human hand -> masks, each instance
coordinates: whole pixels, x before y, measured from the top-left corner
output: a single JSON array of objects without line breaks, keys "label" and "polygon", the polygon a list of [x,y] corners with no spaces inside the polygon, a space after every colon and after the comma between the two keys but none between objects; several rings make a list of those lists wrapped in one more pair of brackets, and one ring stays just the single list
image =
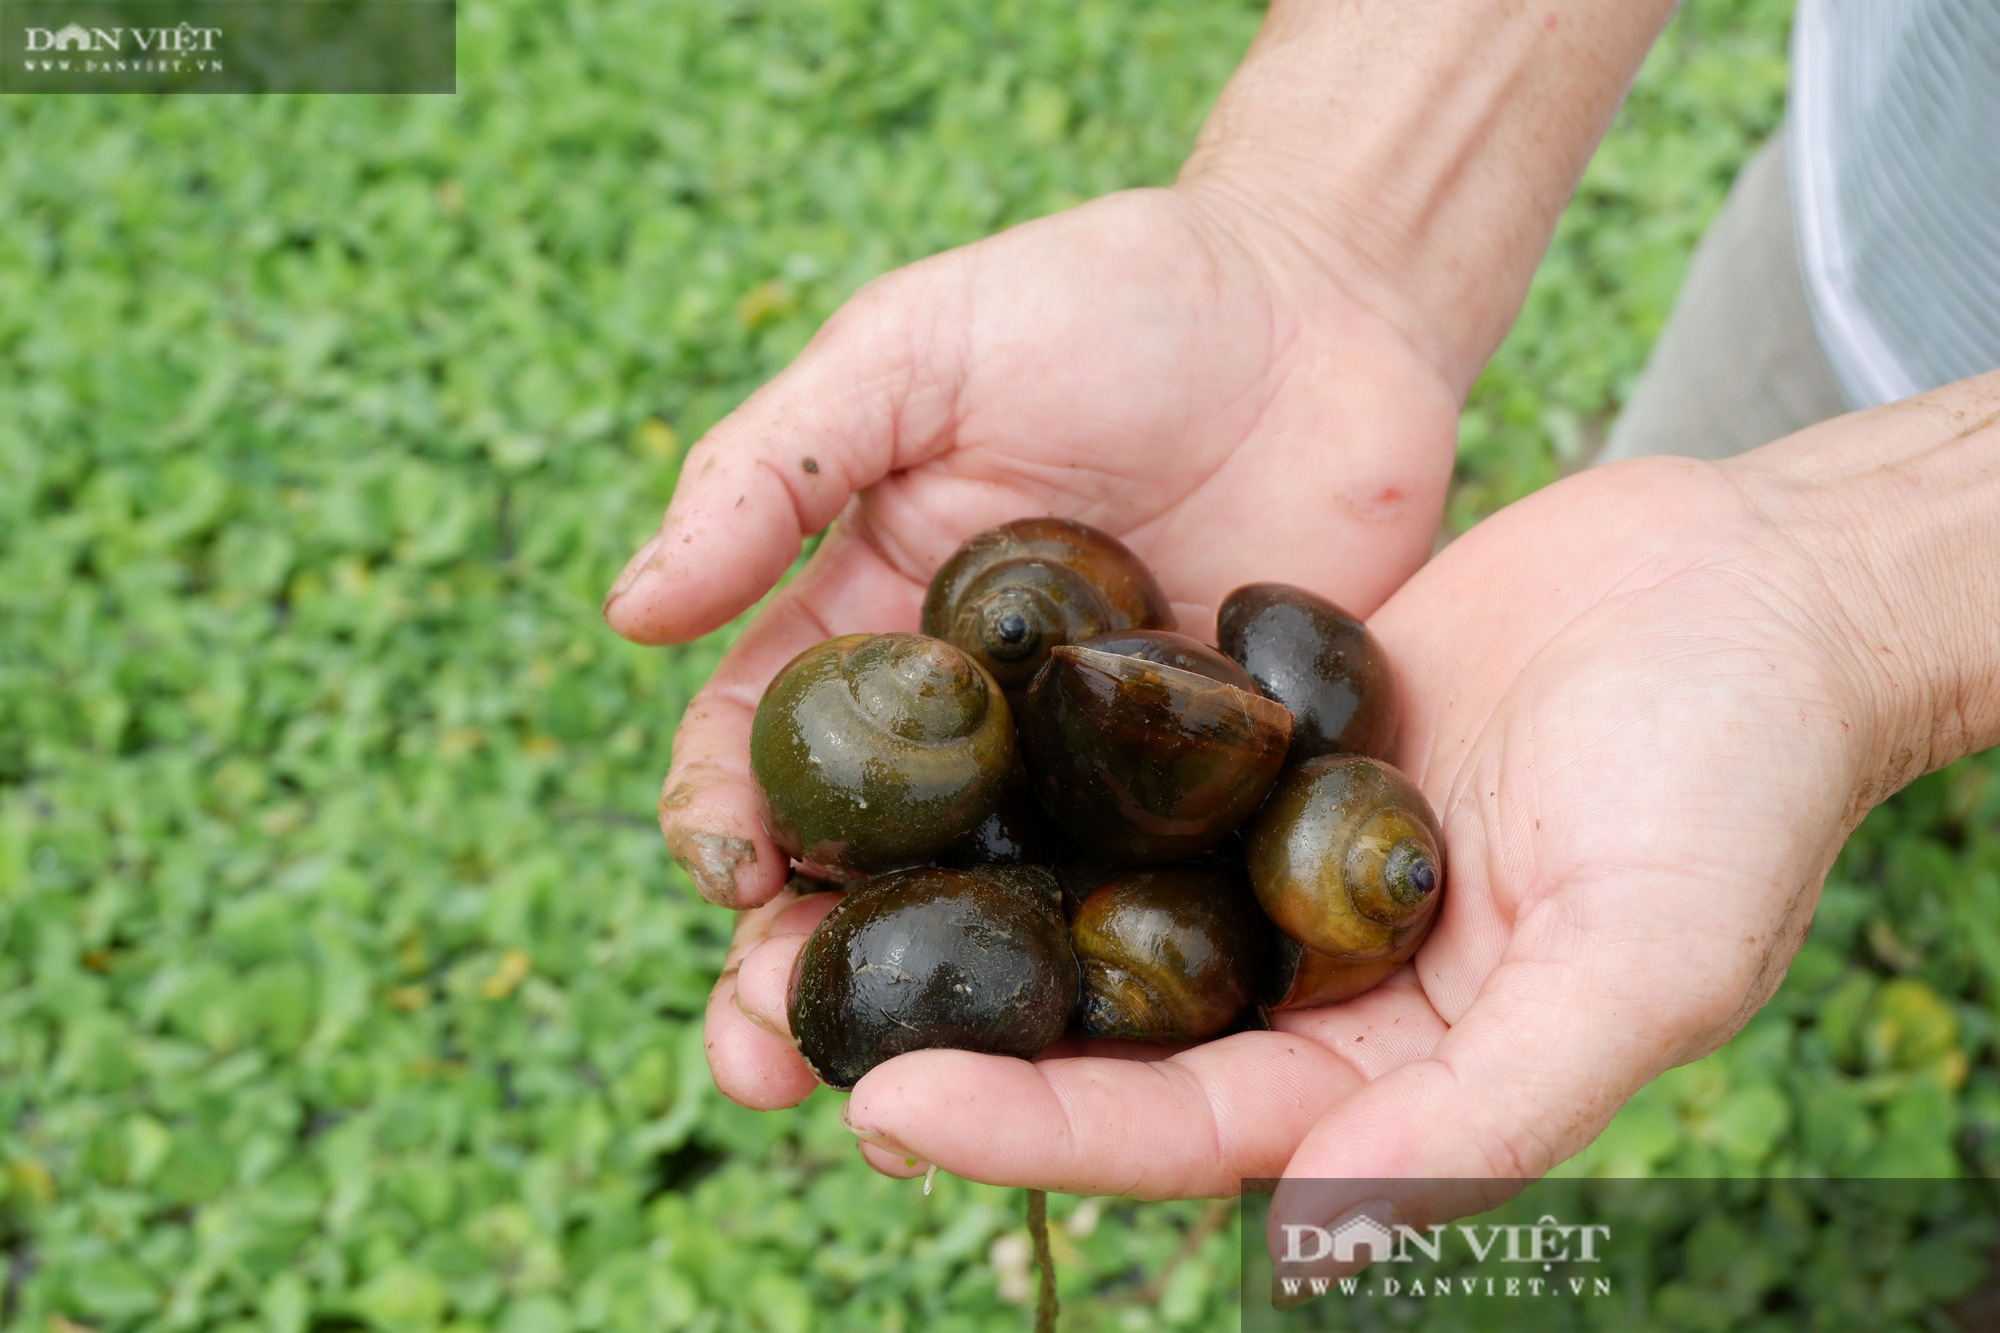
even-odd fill
[{"label": "human hand", "polygon": [[[1942,430],[1936,403],[1841,419],[1732,465],[1653,459],[1574,477],[1514,506],[1449,547],[1381,610],[1373,623],[1401,677],[1400,759],[1443,817],[1449,882],[1438,925],[1411,965],[1380,988],[1339,1006],[1274,1015],[1275,1032],[1242,1034],[1159,1059],[1051,1058],[1029,1063],[951,1051],[914,1052],[881,1065],[859,1081],[846,1110],[872,1163],[897,1175],[912,1158],[985,1182],[1143,1196],[1231,1193],[1244,1178],[1535,1177],[1582,1147],[1647,1079],[1722,1044],[1771,996],[1805,933],[1824,873],[1856,820],[1904,781],[2000,734],[1986,643],[1987,699],[1976,708],[1913,666],[1930,620],[1963,641],[1966,623],[1993,639],[1990,589],[1983,619],[1948,599],[1944,616],[1921,612],[1926,563],[1854,554],[1863,505],[1818,518],[1819,479],[1843,466],[1866,478],[1870,448]],[[1986,459],[1959,468],[1989,494],[1983,530],[1973,503],[1909,527],[1959,544],[1992,530],[1995,437],[1989,423]],[[1289,1202],[1283,1185],[1273,1214],[1320,1224],[1362,1196]],[[2000,377],[1949,412],[1951,430],[1991,419]],[[796,944],[775,938],[754,960],[772,977]],[[742,999],[766,1023],[776,1023],[769,988],[747,986]],[[1907,568],[1918,576],[1886,594],[1884,580]]]},{"label": "human hand", "polygon": [[1292,242],[1219,195],[1158,189],[1114,196],[888,275],[839,311],[800,357],[692,450],[661,531],[633,561],[605,606],[616,630],[642,642],[680,641],[710,630],[765,592],[793,561],[800,538],[839,516],[807,570],[759,616],[686,712],[665,797],[669,840],[707,897],[738,908],[765,902],[786,879],[785,862],[758,828],[746,757],[750,716],[766,682],[794,653],[834,633],[913,629],[928,578],[965,537],[1005,520],[1039,512],[1078,518],[1124,539],[1155,569],[1189,630],[1206,635],[1219,596],[1255,576],[1311,585],[1362,611],[1371,609],[1427,555],[1452,457],[1455,390],[1410,343],[1352,300]]},{"label": "human hand", "polygon": [[[702,634],[759,596],[791,563],[801,537],[839,515],[808,567],[759,614],[686,710],[660,806],[669,847],[709,900],[744,909],[768,902],[787,880],[787,861],[762,828],[747,756],[751,718],[765,684],[795,653],[835,633],[914,629],[929,576],[965,537],[1023,513],[1055,513],[1089,522],[1127,541],[1161,578],[1185,629],[1206,637],[1220,596],[1255,577],[1292,580],[1365,613],[1425,558],[1436,526],[1452,454],[1457,389],[1406,339],[1345,295],[1323,270],[1226,199],[1197,192],[1145,191],[1112,197],[892,274],[854,298],[795,362],[692,450],[662,529],[622,577],[605,610],[618,632],[651,643]],[[710,1056],[720,1087],[751,1106],[787,1105],[812,1086],[796,1053],[720,1004],[711,1009]]]},{"label": "human hand", "polygon": [[[801,647],[840,630],[912,628],[925,578],[966,535],[1036,511],[1081,519],[1122,537],[1153,565],[1191,632],[1203,633],[1217,597],[1251,577],[1298,582],[1365,615],[1423,558],[1441,505],[1459,398],[1512,317],[1562,203],[1669,5],[1558,0],[1532,14],[1502,0],[1436,0],[1420,7],[1362,8],[1301,2],[1274,4],[1256,44],[1221,96],[1175,189],[1120,194],[889,275],[850,301],[797,360],[696,447],[662,528],[619,577],[604,610],[616,630],[641,642],[681,641],[719,625],[770,587],[790,563],[800,537],[841,516],[807,570],[750,627],[684,718],[660,809],[670,848],[709,899],[747,909],[777,894],[789,868],[761,830],[744,758],[750,717],[763,684]],[[796,1054],[726,1003],[711,1008],[710,1061],[724,1092],[761,1107],[809,1087]]]}]

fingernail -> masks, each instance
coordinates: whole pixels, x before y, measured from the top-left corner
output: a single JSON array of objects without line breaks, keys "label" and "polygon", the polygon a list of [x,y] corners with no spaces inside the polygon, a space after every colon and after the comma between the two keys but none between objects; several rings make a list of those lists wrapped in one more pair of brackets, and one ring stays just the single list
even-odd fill
[{"label": "fingernail", "polygon": [[764,1017],[745,1006],[739,992],[734,998],[734,1002],[739,1012],[755,1026],[773,1036],[792,1044],[796,1045],[789,1032],[781,1030]]},{"label": "fingernail", "polygon": [[704,899],[714,904],[734,909],[737,904],[736,875],[739,865],[757,860],[756,846],[747,840],[704,831],[675,826],[666,831],[666,843],[671,857],[687,874]]},{"label": "fingernail", "polygon": [[842,1123],[859,1142],[886,1154],[902,1158],[906,1167],[914,1168],[921,1160],[904,1145],[891,1138],[886,1132],[857,1124],[850,1118],[848,1106],[844,1105],[841,1114]]},{"label": "fingernail", "polygon": [[602,605],[602,611],[608,613],[613,603],[626,592],[646,569],[661,545],[665,534],[663,528],[644,544],[625,566],[607,594]]},{"label": "fingernail", "polygon": [[1340,1215],[1333,1224],[1337,1226],[1364,1215],[1390,1228],[1407,1225],[1407,1218],[1398,1205],[1388,1197],[1375,1197],[1357,1203]]},{"label": "fingernail", "polygon": [[840,1117],[842,1124],[862,1142],[877,1143],[886,1141],[886,1135],[880,1131],[855,1124],[849,1114],[851,1103],[842,1107]]}]

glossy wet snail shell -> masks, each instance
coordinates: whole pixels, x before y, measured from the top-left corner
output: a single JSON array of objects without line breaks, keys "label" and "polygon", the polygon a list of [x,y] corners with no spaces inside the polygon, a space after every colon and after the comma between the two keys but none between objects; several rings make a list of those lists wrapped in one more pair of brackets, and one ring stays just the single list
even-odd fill
[{"label": "glossy wet snail shell", "polygon": [[1050,648],[1106,631],[1142,627],[1173,628],[1176,619],[1157,581],[1132,552],[1110,535],[1071,520],[1047,517],[1017,520],[976,535],[959,548],[934,577],[922,611],[922,632],[951,642],[969,653],[1009,692],[1025,689],[1045,662]]},{"label": "glossy wet snail shell", "polygon": [[1242,665],[1264,695],[1285,705],[1295,717],[1289,760],[1295,762],[1327,753],[1357,753],[1385,759],[1393,742],[1397,719],[1394,676],[1379,643],[1360,620],[1310,591],[1281,583],[1258,583],[1236,589],[1225,598],[1217,614],[1218,643],[1222,651]]},{"label": "glossy wet snail shell", "polygon": [[1276,936],[1238,872],[1214,865],[1184,864],[1162,868],[1125,870],[1110,875],[1084,895],[1071,924],[1071,942],[1082,970],[1083,994],[1076,1025],[1084,1035],[1161,1042],[1203,1041],[1227,1029],[1266,983]]},{"label": "glossy wet snail shell", "polygon": [[937,864],[962,868],[984,865],[1054,865],[1062,858],[1065,838],[1036,798],[1024,767],[1017,760],[994,809],[974,830],[950,844],[936,859]]},{"label": "glossy wet snail shell", "polygon": [[1268,917],[1292,940],[1336,962],[1366,963],[1387,960],[1423,936],[1436,914],[1444,883],[1443,838],[1434,814],[1410,780],[1390,765],[1363,755],[1317,757],[1293,768],[1280,779],[1246,831],[1246,860],[1253,888]]},{"label": "glossy wet snail shell", "polygon": [[1223,839],[1255,810],[1282,767],[1291,726],[1289,712],[1254,691],[1179,667],[1099,649],[1093,640],[1056,647],[1019,706],[1020,745],[1038,796],[1053,819],[1085,850],[1128,865],[1159,865],[1181,860]]},{"label": "glossy wet snail shell", "polygon": [[794,965],[787,998],[791,1031],[806,1062],[821,1080],[837,1088],[851,1088],[870,1068],[901,1053],[947,1047],[1029,1059],[1061,1035],[1078,1002],[1080,974],[1068,940],[1054,876],[1037,867],[990,867],[967,870],[919,867],[874,878],[850,892],[816,927]]},{"label": "glossy wet snail shell", "polygon": [[769,685],[752,720],[751,768],[763,795],[766,830],[789,856],[841,874],[875,873],[931,859],[991,815],[1017,762],[1011,712],[999,688],[963,652],[941,641],[914,634],[847,635],[826,641],[793,659]]},{"label": "glossy wet snail shell", "polygon": [[1264,1007],[1269,1010],[1321,1007],[1354,997],[1376,987],[1413,956],[1427,932],[1417,932],[1386,957],[1362,962],[1335,958],[1307,949],[1279,933],[1273,956],[1275,960],[1264,993]]},{"label": "glossy wet snail shell", "polygon": [[1179,669],[1252,693],[1260,693],[1254,679],[1235,661],[1217,649],[1181,633],[1159,628],[1139,628],[1098,634],[1079,641],[1083,647]]}]

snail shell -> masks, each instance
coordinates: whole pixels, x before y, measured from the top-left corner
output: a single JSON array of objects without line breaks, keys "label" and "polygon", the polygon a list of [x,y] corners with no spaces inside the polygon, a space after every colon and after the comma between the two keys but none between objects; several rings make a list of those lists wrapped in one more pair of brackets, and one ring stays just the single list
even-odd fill
[{"label": "snail shell", "polygon": [[922,632],[955,643],[981,664],[1005,690],[1024,690],[1043,665],[1051,648],[1110,630],[1145,627],[1172,628],[1176,622],[1168,601],[1150,571],[1121,543],[1104,532],[1069,520],[1048,517],[1017,520],[976,535],[959,548],[935,576],[923,607]]},{"label": "snail shell", "polygon": [[1103,651],[1087,643],[1057,647],[1021,703],[1018,732],[1029,772],[1045,808],[1082,849],[1127,864],[1165,864],[1181,860],[1221,840],[1256,809],[1281,768],[1291,725],[1286,709],[1252,691],[1177,667]]},{"label": "snail shell", "polygon": [[937,858],[939,864],[961,868],[985,865],[1053,865],[1061,859],[1064,838],[1035,797],[1024,767],[1017,761],[995,808],[974,830],[956,841]]},{"label": "snail shell", "polygon": [[1277,961],[1268,982],[1266,1010],[1275,1010],[1317,1007],[1342,1001],[1374,988],[1395,972],[1416,950],[1427,932],[1418,932],[1385,958],[1364,962],[1341,960],[1308,949],[1280,934],[1274,956]]},{"label": "snail shell", "polygon": [[1444,882],[1443,838],[1433,812],[1412,783],[1392,766],[1364,755],[1322,756],[1288,770],[1247,829],[1247,863],[1253,888],[1267,915],[1290,939],[1337,962],[1365,963],[1389,960],[1421,939],[1435,917]]},{"label": "snail shell", "polygon": [[873,873],[927,860],[976,828],[994,810],[1017,760],[1011,714],[1002,692],[964,653],[940,641],[913,634],[842,635],[793,658],[768,687],[752,720],[751,767],[763,795],[765,827],[777,844],[793,857],[841,874]]},{"label": "snail shell", "polygon": [[1275,934],[1239,875],[1218,866],[1186,864],[1163,868],[1127,870],[1111,875],[1084,896],[1071,925],[1071,942],[1082,970],[1084,992],[1077,1025],[1085,1035],[1162,1042],[1202,1041],[1226,1029],[1256,995],[1269,969]]},{"label": "snail shell", "polygon": [[1061,1035],[1079,999],[1079,972],[1064,925],[1056,882],[1047,870],[1029,867],[989,867],[971,870],[919,867],[880,876],[849,892],[815,929],[794,965],[787,996],[791,1030],[807,1063],[821,1080],[837,1088],[851,1088],[870,1068],[899,1054],[921,1049],[950,1048],[1030,1058]]},{"label": "snail shell", "polygon": [[1235,661],[1221,652],[1191,637],[1170,630],[1154,628],[1107,632],[1080,640],[1081,645],[1098,651],[1134,658],[1190,672],[1253,694],[1259,693],[1255,680]]},{"label": "snail shell", "polygon": [[1291,709],[1295,720],[1289,762],[1329,753],[1357,753],[1386,758],[1395,735],[1397,707],[1393,674],[1378,642],[1362,622],[1327,600],[1305,590],[1281,583],[1257,583],[1234,590],[1223,602],[1216,617],[1220,649],[1244,667],[1262,693]]}]

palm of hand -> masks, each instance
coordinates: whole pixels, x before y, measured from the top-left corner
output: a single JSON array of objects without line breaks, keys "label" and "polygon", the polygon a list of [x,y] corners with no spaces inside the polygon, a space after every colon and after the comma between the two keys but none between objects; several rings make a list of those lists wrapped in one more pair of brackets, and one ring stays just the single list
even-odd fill
[{"label": "palm of hand", "polygon": [[[1783,568],[1726,474],[1700,464],[1659,461],[1574,478],[1488,523],[1447,550],[1383,608],[1374,623],[1403,675],[1408,703],[1399,754],[1442,814],[1451,864],[1444,915],[1413,965],[1379,989],[1340,1006],[1277,1016],[1277,1032],[1244,1034],[1161,1059],[1056,1058],[1027,1065],[952,1052],[922,1052],[881,1065],[858,1085],[848,1111],[874,1164],[899,1174],[910,1156],[990,1182],[1157,1196],[1232,1192],[1243,1178],[1537,1175],[1582,1146],[1643,1081],[1722,1042],[1770,995],[1803,934],[1817,887],[1855,814],[1857,760],[1838,704],[1844,689],[1816,628],[1788,617]],[[746,1003],[769,993],[760,978],[797,946],[779,937],[746,967]]]},{"label": "palm of hand", "polygon": [[767,590],[791,562],[799,537],[841,516],[820,566],[861,541],[872,564],[822,571],[789,599],[833,611],[845,600],[908,596],[967,535],[1027,512],[1054,512],[1101,527],[1135,545],[1175,598],[1203,611],[1244,577],[1287,578],[1334,589],[1365,610],[1379,603],[1427,554],[1455,439],[1455,390],[1409,343],[1256,221],[1171,190],[1121,193],[898,271],[869,286],[832,318],[800,358],[695,447],[662,531],[606,608],[619,632],[649,642],[680,641],[711,629]]}]

